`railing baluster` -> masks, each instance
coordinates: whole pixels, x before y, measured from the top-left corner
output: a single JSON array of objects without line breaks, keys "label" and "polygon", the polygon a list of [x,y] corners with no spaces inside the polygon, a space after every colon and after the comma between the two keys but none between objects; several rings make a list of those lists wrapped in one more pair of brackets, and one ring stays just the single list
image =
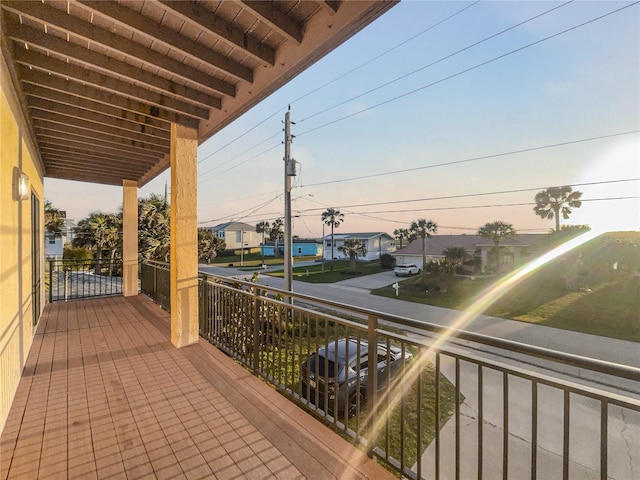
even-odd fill
[{"label": "railing baluster", "polygon": [[608,404],[606,400],[602,398],[601,403],[601,410],[600,417],[601,415],[600,438],[600,476],[601,480],[608,480]]},{"label": "railing baluster", "polygon": [[509,449],[509,384],[507,372],[503,372],[503,480],[508,480],[508,469],[509,461],[508,463]]},{"label": "railing baluster", "polygon": [[478,424],[478,434],[477,473],[478,480],[482,480],[483,476],[483,440],[484,436],[483,434],[484,426],[483,395],[484,397],[483,388],[483,366],[478,363],[478,396],[477,400],[478,404],[478,416],[477,420]]},{"label": "railing baluster", "polygon": [[461,424],[460,419],[460,361],[457,356],[455,359],[455,453],[455,476],[456,480],[460,480],[460,428]]},{"label": "railing baluster", "polygon": [[570,394],[569,390],[565,389],[563,402],[564,406],[563,413],[563,479],[568,480],[569,476],[569,458],[570,436]]},{"label": "railing baluster", "polygon": [[538,403],[537,382],[532,380],[531,395],[532,393],[532,421],[531,444],[531,480],[537,480],[537,457],[538,423]]},{"label": "railing baluster", "polygon": [[441,447],[440,434],[440,405],[441,401],[440,386],[440,369],[441,365],[440,352],[436,350],[435,363],[435,413],[434,417],[435,427],[435,460],[434,464],[435,472],[435,479],[440,480],[440,451]]}]

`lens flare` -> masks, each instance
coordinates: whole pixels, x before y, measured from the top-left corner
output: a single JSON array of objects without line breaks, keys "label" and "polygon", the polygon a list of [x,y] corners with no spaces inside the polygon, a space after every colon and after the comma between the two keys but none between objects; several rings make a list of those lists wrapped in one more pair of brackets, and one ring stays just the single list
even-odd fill
[{"label": "lens flare", "polygon": [[[404,378],[407,385],[414,382],[425,364],[431,363],[429,359],[439,350],[441,346],[471,323],[486,309],[532,273],[564,254],[599,236],[604,231],[596,230],[590,230],[566,242],[507,275],[487,290],[481,293],[469,307],[458,316],[454,323],[443,332],[427,349],[423,349],[405,369]],[[370,427],[366,432],[367,444],[372,448],[376,445],[378,436],[386,424],[388,417],[398,404],[404,392],[390,394],[391,389],[387,389],[377,400],[377,404],[371,407],[365,421]],[[378,406],[384,404],[389,405],[384,412],[372,418]],[[419,456],[423,452],[418,452]]]}]

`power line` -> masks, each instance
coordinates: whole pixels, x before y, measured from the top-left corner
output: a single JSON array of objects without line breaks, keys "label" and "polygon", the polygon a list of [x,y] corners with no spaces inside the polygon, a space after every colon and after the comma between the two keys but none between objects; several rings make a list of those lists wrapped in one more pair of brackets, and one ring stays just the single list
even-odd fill
[{"label": "power line", "polygon": [[245,218],[271,203],[282,196],[279,194],[265,202],[255,207],[250,207],[246,209],[236,213],[228,216],[210,220],[198,222],[198,224],[210,223],[215,222],[229,218],[234,218],[239,215],[248,211],[251,210],[251,212],[243,217],[241,217],[237,220]]},{"label": "power line", "polygon": [[439,167],[473,162],[493,158],[524,153],[546,149],[586,142],[626,135],[638,133],[640,130],[630,131],[598,136],[546,145],[488,155],[447,162],[404,169],[346,178],[314,183],[304,186],[309,187],[340,183],[390,175],[395,174],[412,172],[427,169]]},{"label": "power line", "polygon": [[[482,0],[478,0],[467,6],[466,6],[416,34],[394,46],[329,81],[318,87],[311,90],[288,103],[290,105],[303,99],[313,94],[358,70],[363,67],[381,58],[391,52],[438,26],[444,23],[479,3]],[[279,113],[287,107],[283,106],[267,117],[259,122],[248,130],[237,136],[215,151],[199,160],[198,164],[210,158],[237,141]],[[222,163],[218,167],[238,157],[237,156]],[[280,134],[280,132],[269,137],[269,139]],[[252,147],[254,148],[264,142]]]},{"label": "power line", "polygon": [[310,129],[298,134],[298,137],[318,130],[352,117],[403,98],[454,78],[484,66],[541,43],[587,25],[628,8],[637,5],[640,1],[637,1],[587,21],[528,44],[498,56],[435,81],[376,104],[336,119]]},{"label": "power line", "polygon": [[[444,200],[484,196],[493,195],[545,190],[549,188],[557,188],[565,185],[557,185],[550,187],[542,187],[515,189],[510,190],[486,192],[475,193],[423,198],[382,202],[378,202],[362,204],[350,205],[346,206],[346,208],[354,208],[373,206],[387,205],[409,203],[438,200]],[[601,181],[571,184],[572,187],[592,186],[597,185],[640,181],[640,177],[636,178],[632,178]],[[319,208],[302,210],[301,212],[308,212],[320,210]],[[345,208],[344,206],[338,206],[335,208]]]},{"label": "power line", "polygon": [[[280,131],[279,133],[271,135],[271,136],[263,140],[257,144],[227,160],[200,174],[199,177],[204,177],[213,172],[217,169],[233,160],[234,160],[240,157],[277,136],[280,135]],[[223,173],[258,157],[266,153],[276,147],[280,145],[279,143],[273,146],[234,166],[224,171]],[[201,178],[197,183],[201,183],[205,179]]]},{"label": "power line", "polygon": [[574,0],[569,1],[538,14],[523,21],[474,43],[421,67],[375,87],[324,109],[306,117],[297,122],[300,123],[331,110],[383,88],[406,78],[444,61],[503,34],[525,24],[548,14],[573,2]]},{"label": "power line", "polygon": [[216,150],[203,158],[197,162],[199,164],[204,161],[221,151],[246,135],[270,119],[283,110],[283,108],[281,108],[276,111],[252,127],[246,131]]},{"label": "power line", "polygon": [[[520,203],[488,204],[482,205],[457,206],[447,207],[435,207],[429,208],[409,209],[393,210],[375,211],[363,213],[361,212],[347,212],[347,213],[365,216],[373,214],[398,213],[405,213],[431,211],[452,210],[481,209],[480,208],[506,207],[521,206],[527,206],[536,205],[536,202],[522,202]],[[606,197],[587,199],[581,199],[582,202],[604,201],[623,200],[636,199],[640,198],[640,194],[633,196]],[[304,216],[317,216],[310,214],[305,214]],[[407,222],[399,222],[403,224]]]},{"label": "power line", "polygon": [[[481,2],[479,0],[469,5],[468,5],[448,16],[407,39],[372,58],[364,62],[318,87],[306,93],[289,103],[292,104],[309,96],[345,77],[391,52],[444,23],[479,3]],[[303,121],[316,115],[316,114],[299,121]]]}]

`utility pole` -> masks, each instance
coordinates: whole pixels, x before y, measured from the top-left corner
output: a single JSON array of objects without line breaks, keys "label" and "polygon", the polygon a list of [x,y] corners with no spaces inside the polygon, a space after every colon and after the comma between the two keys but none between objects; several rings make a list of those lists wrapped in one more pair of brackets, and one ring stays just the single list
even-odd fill
[{"label": "utility pole", "polygon": [[[292,137],[291,133],[290,106],[289,109],[285,114],[285,135],[284,174],[284,208],[285,212],[284,239],[284,289],[292,293],[292,226],[291,203],[291,177],[296,176],[296,162],[291,158],[290,151]],[[289,296],[287,302],[292,303],[292,298]]]}]

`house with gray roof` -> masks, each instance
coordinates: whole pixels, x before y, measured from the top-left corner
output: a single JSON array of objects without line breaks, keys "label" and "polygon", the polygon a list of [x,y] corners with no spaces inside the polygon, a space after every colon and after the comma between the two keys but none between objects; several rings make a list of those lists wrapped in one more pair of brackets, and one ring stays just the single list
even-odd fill
[{"label": "house with gray roof", "polygon": [[[489,270],[495,270],[495,246],[493,242],[478,235],[435,235],[426,241],[426,259],[427,263],[445,258],[444,251],[451,247],[463,247],[467,254],[466,261],[476,259],[478,271],[483,272]],[[505,272],[520,266],[530,258],[537,242],[547,234],[535,234],[517,235],[502,239],[500,246],[500,271]],[[422,238],[413,241],[405,247],[392,253],[396,260],[396,264],[410,263],[415,264],[422,268]]]},{"label": "house with gray roof", "polygon": [[[360,260],[371,261],[379,258],[383,253],[390,253],[395,250],[395,239],[390,235],[384,232],[368,232],[364,233],[342,233],[338,234],[334,233],[334,240],[333,253],[334,259],[339,259],[350,258],[337,249],[343,245],[346,240],[351,239],[357,239],[361,241],[365,247],[367,253],[364,257],[359,257]],[[331,235],[329,234],[324,236],[324,256],[325,260],[331,260]]]}]

